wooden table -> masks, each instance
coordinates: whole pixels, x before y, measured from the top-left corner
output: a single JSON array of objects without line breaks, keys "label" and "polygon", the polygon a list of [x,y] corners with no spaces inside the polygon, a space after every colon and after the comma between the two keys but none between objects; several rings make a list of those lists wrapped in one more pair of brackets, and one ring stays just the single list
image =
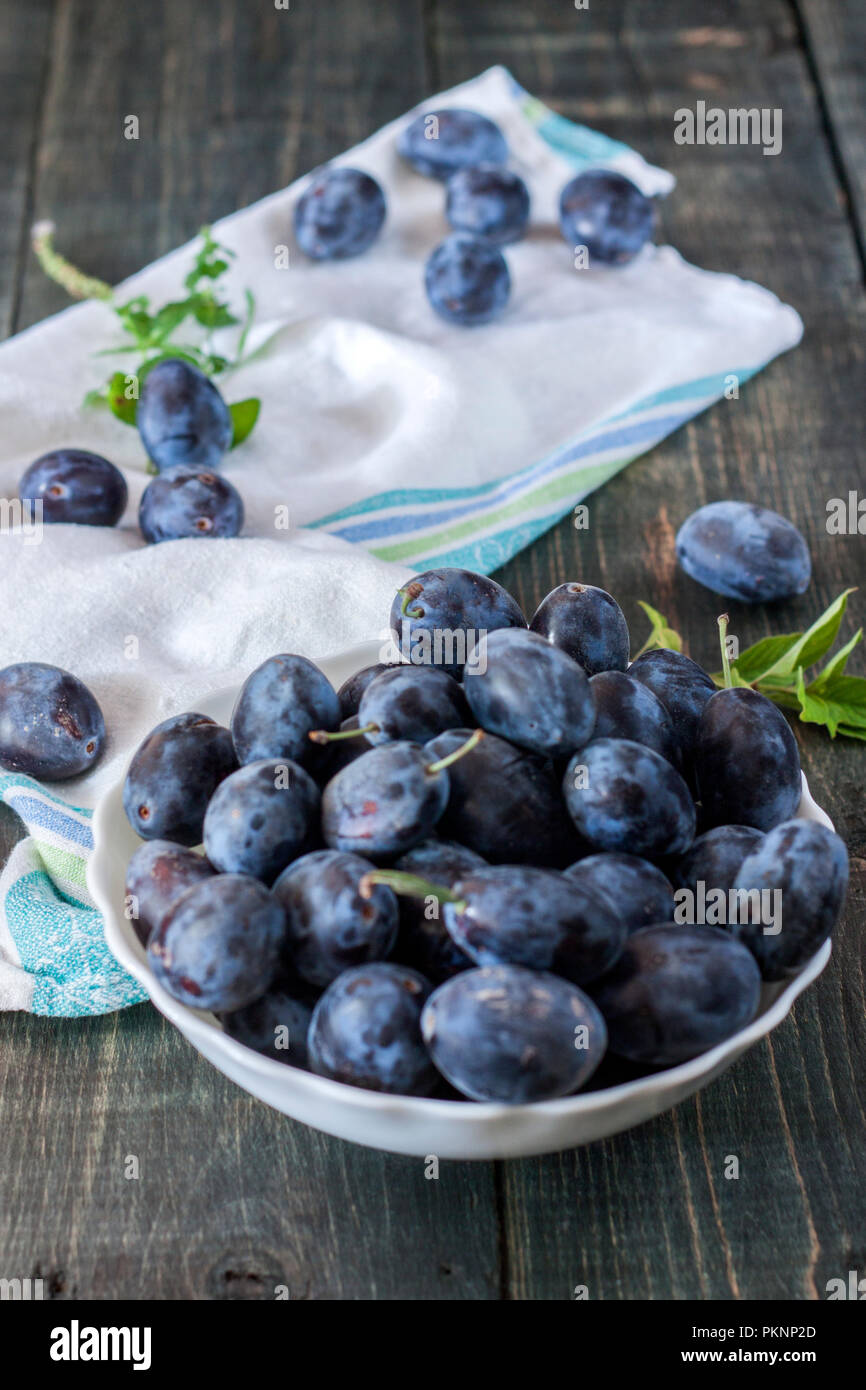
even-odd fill
[{"label": "wooden table", "polygon": [[[696,658],[715,665],[715,601],[676,569],[672,539],[679,521],[704,501],[732,495],[763,501],[795,519],[807,535],[816,565],[811,591],[784,611],[785,629],[804,625],[844,587],[864,580],[864,538],[826,535],[825,500],[863,486],[866,8],[857,0],[605,0],[579,11],[566,0],[293,2],[286,12],[267,2],[154,0],[118,7],[116,0],[0,0],[0,323],[11,333],[64,306],[64,295],[42,277],[27,249],[33,218],[54,217],[71,257],[115,282],[220,216],[281,186],[435,91],[503,61],[526,87],[566,115],[608,131],[675,172],[679,186],[662,207],[663,235],[697,264],[755,279],[797,307],[807,324],[804,344],[633,465],[592,498],[587,532],[561,522],[499,575],[529,611],[556,582],[578,577],[613,591],[640,632],[639,597],[666,612]],[[866,1268],[866,1044],[863,934],[864,748],[799,724],[795,729],[812,790],[850,846],[854,881],[830,967],[774,1034],[696,1098],[630,1134],[559,1156],[497,1164],[443,1163],[438,1181],[425,1180],[423,1162],[360,1149],[313,1132],[260,1105],[213,1070],[147,1005],[86,1022],[0,1016],[0,1275],[42,1274],[56,1298],[269,1298],[281,1283],[298,1299],[568,1299],[584,1283],[593,1299],[822,1299],[828,1279]],[[782,108],[783,153],[769,158],[759,148],[674,145],[673,112],[702,98],[717,106]],[[764,636],[779,619],[737,608],[736,629],[745,642]],[[140,116],[139,142],[121,138],[126,114]],[[724,1179],[726,1155],[740,1157],[740,1180]],[[124,1178],[126,1155],[139,1156],[140,1181]]]}]

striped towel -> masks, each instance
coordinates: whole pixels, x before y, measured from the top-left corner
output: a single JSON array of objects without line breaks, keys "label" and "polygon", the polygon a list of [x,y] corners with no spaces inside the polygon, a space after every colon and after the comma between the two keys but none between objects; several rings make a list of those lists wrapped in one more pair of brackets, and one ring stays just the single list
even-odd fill
[{"label": "striped towel", "polygon": [[142,1001],[146,997],[139,984],[119,966],[107,949],[101,917],[94,906],[85,882],[86,860],[92,849],[91,812],[70,807],[30,778],[15,774],[0,775],[0,796],[25,825],[29,835],[16,844],[0,875],[0,1009],[24,1009],[37,1014],[73,1017],[105,1013]]}]

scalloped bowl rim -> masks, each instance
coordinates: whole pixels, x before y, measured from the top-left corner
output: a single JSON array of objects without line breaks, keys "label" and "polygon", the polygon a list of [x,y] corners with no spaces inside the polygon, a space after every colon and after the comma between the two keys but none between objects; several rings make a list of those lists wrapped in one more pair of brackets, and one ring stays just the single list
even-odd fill
[{"label": "scalloped bowl rim", "polygon": [[[122,780],[103,794],[93,815],[94,850],[87,867],[88,886],[104,920],[107,943],[115,958],[143,986],[151,1001],[213,1065],[220,1066],[211,1053],[220,1052],[232,1066],[228,1074],[245,1089],[237,1070],[256,1074],[283,1094],[288,1105],[293,1094],[380,1116],[444,1119],[466,1132],[466,1138],[494,1122],[526,1123],[527,1117],[539,1120],[602,1114],[622,1107],[628,1102],[681,1090],[704,1077],[709,1081],[748,1048],[770,1033],[788,1015],[795,1000],[824,970],[832,952],[829,938],[794,977],[784,982],[776,998],[743,1029],[706,1052],[679,1065],[598,1091],[585,1091],[551,1100],[518,1105],[394,1095],[361,1089],[290,1066],[249,1049],[226,1034],[213,1015],[192,1009],[173,999],[151,973],[144,950],[120,907],[124,896],[116,897],[118,832],[140,843],[122,811]],[[363,643],[316,662],[338,684],[335,667],[349,674],[379,659],[381,643]],[[812,799],[804,773],[799,815],[834,828],[830,818]],[[240,685],[220,689],[196,704],[204,714],[234,702]],[[629,1128],[680,1102],[668,1099],[660,1108],[649,1104],[645,1113],[618,1128]],[[525,1137],[514,1152],[526,1154],[552,1151],[549,1145],[525,1147]],[[495,1152],[440,1156],[498,1157],[501,1143]],[[380,1148],[375,1139],[354,1139]],[[415,1144],[405,1152],[421,1152]]]}]

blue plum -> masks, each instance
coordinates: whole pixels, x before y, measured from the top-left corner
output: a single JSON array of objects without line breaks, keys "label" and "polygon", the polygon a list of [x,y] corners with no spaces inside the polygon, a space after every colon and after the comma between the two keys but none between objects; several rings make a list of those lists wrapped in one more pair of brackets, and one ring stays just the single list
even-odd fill
[{"label": "blue plum", "polygon": [[145,840],[170,840],[185,846],[200,844],[206,808],[217,787],[237,766],[230,732],[201,713],[189,712],[164,720],[148,734],[134,754],[127,772],[123,793],[124,809],[132,827]]},{"label": "blue plum", "polygon": [[183,893],[196,883],[213,876],[214,870],[205,857],[191,849],[166,840],[151,840],[140,845],[130,860],[127,868],[125,888],[126,912],[141,943],[146,946],[151,932],[156,929]]},{"label": "blue plum", "polygon": [[647,686],[667,709],[671,717],[679,745],[684,768],[689,767],[696,738],[699,719],[704,706],[717,689],[711,678],[694,660],[679,652],[668,649],[653,649],[636,658],[629,668],[629,675]]},{"label": "blue plum", "polygon": [[[561,869],[576,859],[583,848],[564,805],[558,779],[550,762],[489,733],[469,757],[449,768],[449,797],[437,830],[441,835],[467,846],[492,863],[526,864]],[[459,748],[470,731],[455,730],[439,736],[426,746],[430,756],[443,757]]]},{"label": "blue plum", "polygon": [[146,543],[153,544],[186,538],[211,539],[236,537],[244,525],[244,506],[238,490],[227,480],[215,472],[199,466],[178,465],[164,470],[144,489],[139,508],[139,526]]},{"label": "blue plum", "polygon": [[560,227],[564,238],[570,247],[586,246],[591,267],[596,263],[606,266],[622,265],[632,260],[651,238],[654,230],[655,212],[652,199],[646,196],[625,176],[609,170],[598,169],[583,172],[568,182],[563,189],[560,198]]},{"label": "blue plum", "polygon": [[[457,945],[445,926],[442,909],[444,904],[438,895],[434,894],[425,899],[410,895],[401,895],[398,900],[399,916],[399,935],[393,954],[395,958],[417,970],[435,985],[463,970],[470,968],[473,963]],[[395,861],[394,868],[399,871],[429,880],[450,890],[458,879],[486,865],[484,859],[473,851],[454,842],[431,839],[421,842]]]},{"label": "blue plum", "polygon": [[511,286],[507,263],[498,248],[489,241],[461,233],[454,233],[437,246],[427,261],[424,280],[427,297],[433,309],[447,322],[466,327],[486,324],[503,313],[509,298]]},{"label": "blue plum", "polygon": [[314,1010],[308,1037],[310,1068],[318,1074],[351,1085],[385,1093],[428,1096],[435,1090],[439,1080],[422,1040],[420,1028],[421,1009],[430,992],[430,985],[420,974],[406,967],[382,961],[344,971],[324,992]]},{"label": "blue plum", "polygon": [[676,769],[656,752],[631,740],[600,738],[573,754],[563,780],[563,793],[569,811],[580,835],[595,849],[654,858],[684,853],[694,838],[697,814],[688,787]]},{"label": "blue plum", "polygon": [[519,629],[500,629],[485,636],[470,655],[464,674],[464,690],[475,719],[485,729],[542,756],[564,757],[591,739],[595,722],[595,708],[588,680],[580,664],[536,633]]},{"label": "blue plum", "polygon": [[243,1008],[223,1015],[222,1020],[224,1031],[242,1045],[282,1063],[306,1069],[308,1064],[307,1038],[312,1011],[309,1006],[289,993],[280,985],[274,984],[262,996]]},{"label": "blue plum", "polygon": [[0,766],[47,781],[60,781],[85,773],[97,762],[103,750],[105,739],[105,723],[100,706],[88,688],[73,674],[55,666],[37,662],[21,662],[0,669]]},{"label": "blue plum", "polygon": [[674,909],[674,897],[671,882],[657,866],[638,856],[624,853],[608,852],[588,856],[565,869],[565,877],[578,885],[582,893],[588,889],[603,896],[617,913],[629,934],[645,926],[672,921]]},{"label": "blue plum", "polygon": [[23,501],[42,503],[42,519],[46,524],[71,523],[98,526],[114,526],[119,522],[127,505],[128,489],[124,476],[116,466],[101,456],[84,450],[65,448],[44,454],[32,463],[21,477],[18,487],[19,498]]},{"label": "blue plum", "polygon": [[700,718],[694,754],[694,770],[704,823],[709,827],[723,823],[745,825],[766,831],[794,816],[800,804],[802,785],[797,743],[783,714],[767,697],[750,688],[740,687],[717,691],[705,705]]},{"label": "blue plum", "polygon": [[587,1081],[606,1052],[606,1028],[599,1010],[579,988],[554,975],[513,965],[499,965],[462,972],[438,987],[426,1003],[422,1015],[422,1034],[437,1068],[458,1091],[474,1100],[516,1104],[547,1100],[573,1093]]},{"label": "blue plum", "polygon": [[323,672],[311,661],[304,657],[290,654],[280,654],[266,660],[248,676],[236,701],[231,720],[231,729],[238,758],[242,764],[267,758],[275,760],[287,758],[302,764],[311,763],[315,753],[308,736],[315,730],[336,730],[340,722],[340,706],[337,694]]},{"label": "blue plum", "polygon": [[668,710],[646,685],[625,672],[617,670],[608,670],[590,677],[590,687],[596,711],[595,737],[625,738],[651,748],[679,768],[681,759],[679,742]]},{"label": "blue plum", "polygon": [[341,720],[346,720],[358,714],[361,698],[369,683],[384,671],[391,669],[392,663],[380,662],[363,668],[352,675],[340,686],[337,693],[340,706]]},{"label": "blue plum", "polygon": [[150,936],[147,955],[154,975],[173,998],[194,1008],[224,1013],[245,1007],[264,995],[275,975],[286,922],[282,907],[262,884],[244,874],[217,874],[187,889]]},{"label": "blue plum", "polygon": [[232,442],[233,426],[228,409],[219,391],[205,374],[191,363],[181,358],[169,358],[156,363],[144,377],[136,413],[136,424],[149,457],[161,472],[182,464],[215,472]]},{"label": "blue plum", "polygon": [[525,236],[530,216],[530,197],[525,183],[519,175],[496,164],[482,164],[457,170],[448,181],[446,195],[446,217],[454,230],[485,238],[498,245],[511,243]]},{"label": "blue plum", "polygon": [[367,250],[378,237],[386,217],[386,202],[381,186],[371,175],[353,168],[329,166],[317,171],[305,188],[294,209],[294,229],[297,242],[303,252],[313,260],[343,259],[356,256]]},{"label": "blue plum", "polygon": [[288,759],[279,762],[264,759],[244,765],[220,783],[209,802],[204,818],[203,841],[207,857],[220,872],[247,874],[270,884],[290,862],[313,848],[318,841],[319,789],[304,768]]},{"label": "blue plum", "polygon": [[400,649],[403,659],[413,664],[439,666],[458,678],[462,673],[468,656],[480,638],[493,631],[504,628],[526,628],[526,621],[517,603],[503,587],[488,577],[464,569],[443,567],[421,573],[405,584],[395,595],[390,614],[390,624],[393,640]]},{"label": "blue plum", "polygon": [[399,134],[397,145],[399,154],[422,174],[445,181],[459,169],[480,164],[504,164],[508,157],[508,147],[502,132],[492,120],[475,111],[458,108],[445,108],[420,114]]},{"label": "blue plum", "polygon": [[295,861],[279,875],[271,890],[286,910],[285,963],[298,977],[318,988],[324,988],[345,969],[387,957],[396,939],[398,923],[398,902],[389,888],[379,885],[366,897],[358,892],[362,878],[374,868],[372,863],[354,854],[332,850],[315,851]]},{"label": "blue plum", "polygon": [[461,686],[449,673],[438,667],[406,665],[384,671],[369,684],[362,696],[358,715],[359,725],[372,745],[396,740],[424,743],[448,729],[465,726],[470,713]]},{"label": "blue plum", "polygon": [[674,1066],[704,1052],[731,1037],[749,1023],[756,1014],[760,997],[760,975],[750,952],[723,929],[705,926],[655,925],[632,934],[615,968],[592,988],[593,996],[606,1021],[611,1052],[635,1062],[660,1067]]},{"label": "blue plum", "polygon": [[479,868],[457,880],[452,890],[458,901],[445,902],[444,924],[460,949],[480,966],[512,964],[556,974],[580,986],[609,970],[621,952],[627,936],[625,925],[614,906],[586,882],[577,893],[573,881],[551,869],[501,866]]},{"label": "blue plum", "polygon": [[671,878],[676,886],[696,892],[698,883],[703,883],[707,891],[717,889],[727,893],[733,885],[744,859],[755,851],[763,838],[762,832],[752,827],[727,823],[711,829],[697,837],[691,847],[671,867]]},{"label": "blue plum", "polygon": [[375,858],[400,854],[428,836],[444,811],[449,792],[449,773],[438,765],[445,755],[437,755],[415,743],[393,742],[375,747],[340,771],[325,787],[322,802],[322,825],[325,842],[332,848],[359,853]]},{"label": "blue plum", "polygon": [[532,618],[530,628],[576,660],[590,677],[600,672],[614,670],[625,671],[628,665],[630,636],[623,612],[611,595],[599,587],[573,582],[559,585],[545,597]]},{"label": "blue plum", "polygon": [[[743,920],[731,927],[734,936],[753,952],[764,980],[782,981],[800,970],[832,932],[840,916],[847,891],[849,872],[847,849],[841,838],[822,824],[795,818],[772,829],[743,861],[732,885],[739,895],[780,891],[782,912],[780,930],[767,932],[759,921]],[[751,914],[740,911],[740,919]]]},{"label": "blue plum", "polygon": [[750,603],[772,601],[800,595],[807,589],[811,576],[811,558],[806,542],[799,530],[787,519],[766,508],[741,501],[725,500],[705,505],[690,516],[679,529],[676,539],[677,557],[682,567],[691,578],[716,593]]}]

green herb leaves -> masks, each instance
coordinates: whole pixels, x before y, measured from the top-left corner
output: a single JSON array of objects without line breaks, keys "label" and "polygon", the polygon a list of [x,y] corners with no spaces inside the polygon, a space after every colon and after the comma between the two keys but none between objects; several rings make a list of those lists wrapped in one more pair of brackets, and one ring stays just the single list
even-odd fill
[{"label": "green herb leaves", "polygon": [[[714,673],[711,678],[721,689],[727,684],[755,688],[781,707],[797,712],[802,722],[824,725],[833,739],[839,734],[866,742],[866,678],[847,675],[847,660],[864,636],[861,628],[808,680],[807,673],[827,656],[836,641],[852,588],[841,594],[807,630],[765,638],[730,659],[727,672]],[[683,650],[680,636],[669,627],[665,618],[645,603],[640,603],[652,623],[652,633],[640,652],[657,646]]]},{"label": "green herb leaves", "polygon": [[666,619],[655,609],[643,601],[638,601],[651,623],[651,635],[636,654],[633,660],[647,651],[656,648],[672,649],[680,652],[682,648],[682,640],[679,634],[668,626]]},{"label": "green herb leaves", "polygon": [[[84,404],[107,406],[121,422],[134,426],[141,385],[149,369],[168,357],[185,359],[212,378],[240,364],[255,312],[255,299],[246,289],[244,318],[240,321],[217,291],[217,282],[229,269],[234,253],[216,241],[207,226],[200,231],[201,240],[191,269],[183,281],[187,297],[169,302],[154,310],[147,295],[139,295],[119,304],[110,286],[81,272],[53,248],[54,226],[43,222],[33,229],[33,248],[44,271],[76,298],[97,298],[107,303],[114,311],[122,329],[130,342],[103,350],[97,356],[133,355],[139,359],[137,366],[114,372],[102,390],[89,392]],[[234,425],[233,448],[250,434],[258,418],[261,402],[254,397],[229,406]],[[214,331],[239,325],[237,349],[233,359],[215,353],[208,337]],[[176,342],[174,336],[184,323],[204,330],[204,340]]]}]

